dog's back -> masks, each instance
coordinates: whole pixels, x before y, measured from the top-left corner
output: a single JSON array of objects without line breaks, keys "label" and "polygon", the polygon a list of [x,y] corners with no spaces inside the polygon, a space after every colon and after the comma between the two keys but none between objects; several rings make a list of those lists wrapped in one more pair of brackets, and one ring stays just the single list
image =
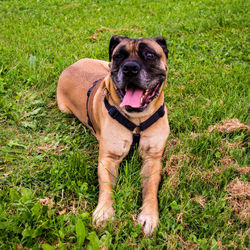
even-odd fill
[{"label": "dog's back", "polygon": [[69,114],[73,113],[82,122],[86,124],[87,120],[85,109],[86,106],[87,92],[93,83],[95,81],[101,78],[103,78],[108,74],[109,70],[108,62],[95,59],[81,59],[64,70],[61,75],[58,82],[57,95],[57,100],[59,109],[63,112]]}]

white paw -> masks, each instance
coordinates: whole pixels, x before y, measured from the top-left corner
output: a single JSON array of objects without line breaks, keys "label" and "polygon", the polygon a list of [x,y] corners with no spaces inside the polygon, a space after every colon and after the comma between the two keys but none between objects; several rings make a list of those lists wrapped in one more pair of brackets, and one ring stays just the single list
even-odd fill
[{"label": "white paw", "polygon": [[95,223],[97,225],[101,225],[105,222],[110,221],[108,220],[113,219],[114,211],[113,207],[112,206],[108,206],[104,204],[104,205],[99,203],[95,210],[93,214],[93,223]]},{"label": "white paw", "polygon": [[157,215],[147,214],[142,211],[139,215],[137,219],[137,221],[143,228],[144,232],[146,236],[151,236],[153,233],[155,228],[157,227],[158,223],[159,220]]}]

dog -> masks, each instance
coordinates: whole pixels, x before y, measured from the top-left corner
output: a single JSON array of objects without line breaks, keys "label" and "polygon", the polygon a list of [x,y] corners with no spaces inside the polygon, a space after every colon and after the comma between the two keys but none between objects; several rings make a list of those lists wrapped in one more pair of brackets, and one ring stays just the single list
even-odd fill
[{"label": "dog", "polygon": [[163,90],[166,83],[168,68],[168,51],[166,42],[163,37],[134,39],[115,35],[111,39],[109,45],[109,62],[93,59],[81,59],[64,70],[59,78],[57,90],[57,101],[59,109],[65,113],[74,114],[82,123],[88,127],[97,139],[99,143],[98,178],[99,186],[99,195],[98,204],[93,214],[93,222],[98,225],[102,225],[114,217],[112,191],[118,172],[119,165],[126,155],[132,150],[137,149],[143,161],[140,175],[142,179],[142,195],[143,201],[140,214],[137,219],[147,236],[152,235],[159,221],[157,193],[161,175],[161,160],[167,138],[170,132],[166,107],[164,103],[164,94]]}]

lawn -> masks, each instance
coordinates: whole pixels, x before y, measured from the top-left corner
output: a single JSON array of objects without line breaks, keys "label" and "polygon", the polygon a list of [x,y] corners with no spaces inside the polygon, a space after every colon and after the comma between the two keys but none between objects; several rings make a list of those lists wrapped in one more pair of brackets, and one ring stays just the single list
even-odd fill
[{"label": "lawn", "polygon": [[[0,4],[0,160],[0,249],[137,249],[246,249],[250,247],[249,238],[250,193],[249,178],[249,125],[248,111],[249,107],[249,49],[248,30],[250,3],[244,0],[148,1],[121,1],[31,0],[2,0]],[[141,181],[139,176],[141,161],[137,154],[123,161],[120,168],[120,173],[114,192],[114,206],[116,213],[114,221],[102,228],[96,228],[92,223],[92,214],[97,204],[98,194],[97,172],[98,146],[95,138],[76,118],[60,113],[56,103],[56,88],[59,75],[68,66],[84,57],[108,60],[108,48],[109,40],[113,34],[125,35],[133,38],[165,36],[169,50],[169,65],[168,84],[165,89],[165,101],[168,109],[171,132],[162,161],[162,179],[158,195],[159,201],[160,223],[152,238],[146,238],[136,220],[141,204]]]}]

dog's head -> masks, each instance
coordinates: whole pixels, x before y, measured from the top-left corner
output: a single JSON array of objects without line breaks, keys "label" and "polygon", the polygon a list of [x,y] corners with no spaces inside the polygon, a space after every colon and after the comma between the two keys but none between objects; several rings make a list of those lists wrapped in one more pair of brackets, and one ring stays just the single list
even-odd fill
[{"label": "dog's head", "polygon": [[145,110],[151,102],[156,99],[163,88],[163,86],[166,81],[168,51],[166,42],[163,37],[159,37],[152,39],[145,38],[141,39],[132,39],[115,35],[111,38],[109,47],[110,69],[111,78],[114,83],[117,94],[121,102],[120,107],[124,108],[128,112],[141,112]]}]

